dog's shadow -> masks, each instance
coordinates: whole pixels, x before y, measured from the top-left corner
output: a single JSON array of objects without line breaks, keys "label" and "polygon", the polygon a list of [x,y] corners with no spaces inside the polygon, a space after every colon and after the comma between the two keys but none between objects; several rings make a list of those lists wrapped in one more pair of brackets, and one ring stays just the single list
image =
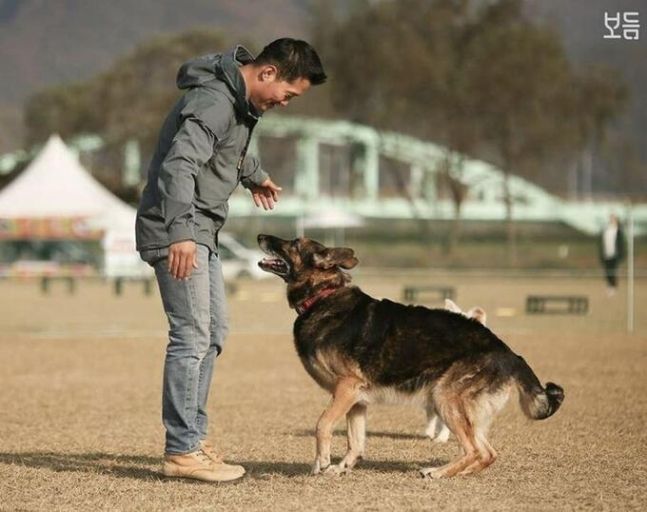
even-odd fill
[{"label": "dog's shadow", "polygon": [[[434,457],[430,457],[423,460],[415,461],[377,460],[371,458],[361,460],[358,464],[357,469],[361,471],[362,469],[389,472],[394,472],[407,473],[418,470],[423,467],[434,467],[441,466],[447,463],[447,460]],[[428,439],[427,436],[415,434],[378,431],[366,431],[366,437],[387,438],[397,440],[421,440]],[[314,439],[316,433],[311,429],[303,429],[291,432],[291,434],[300,437],[310,437]],[[333,430],[333,437],[346,437],[346,430]],[[333,459],[333,463],[338,462]]]},{"label": "dog's shadow", "polygon": [[[402,433],[375,431],[367,431],[365,436],[370,437],[387,438],[399,440],[421,440],[427,437],[423,435]],[[293,432],[293,435],[300,437],[310,437],[314,438],[315,434],[314,430],[310,429],[304,429]],[[333,436],[346,436],[346,430],[333,430]]]},{"label": "dog's shadow", "polygon": [[[127,478],[152,481],[166,480],[161,472],[162,458],[138,455],[127,455],[97,452],[89,453],[59,453],[48,451],[46,452],[9,453],[0,453],[0,464],[15,465],[38,469],[47,469],[57,472],[83,472],[113,476],[119,478]],[[280,474],[286,476],[302,476],[309,473],[311,465],[303,463],[244,461],[240,462],[247,470],[248,476],[264,478],[271,474]]]}]

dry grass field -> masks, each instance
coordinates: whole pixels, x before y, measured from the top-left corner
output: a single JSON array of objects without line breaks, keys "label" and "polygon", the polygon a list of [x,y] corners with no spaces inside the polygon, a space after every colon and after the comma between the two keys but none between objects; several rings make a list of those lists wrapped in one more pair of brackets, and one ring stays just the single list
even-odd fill
[{"label": "dry grass field", "polygon": [[[544,422],[528,422],[514,399],[493,425],[491,439],[500,456],[495,465],[479,475],[436,481],[419,478],[417,468],[448,462],[459,450],[455,441],[435,446],[422,436],[424,416],[421,410],[398,407],[369,408],[367,458],[352,473],[340,477],[308,475],[314,454],[313,427],[328,398],[303,371],[292,347],[291,329],[294,313],[287,308],[280,281],[243,282],[230,301],[232,332],[216,370],[210,404],[213,438],[232,460],[245,464],[249,475],[237,484],[205,484],[164,480],[160,475],[163,434],[160,419],[160,390],[166,326],[158,295],[144,296],[139,286],[129,285],[121,297],[115,297],[106,283],[81,283],[75,295],[69,296],[60,282],[53,285],[48,296],[41,295],[36,283],[0,282],[0,510],[224,510],[322,510],[405,510],[480,511],[643,510],[647,501],[647,363],[647,281],[636,284],[636,329],[633,335],[626,334],[624,289],[617,297],[607,298],[601,279],[508,279],[471,275],[356,272],[354,282],[376,296],[399,298],[403,284],[426,282],[456,286],[458,303],[463,306],[483,305],[489,313],[489,326],[530,363],[542,381],[552,380],[564,386],[567,398],[560,412]],[[591,313],[584,316],[527,316],[522,309],[528,293],[584,293],[591,298]],[[340,424],[333,441],[333,457],[343,455],[345,425]]]}]

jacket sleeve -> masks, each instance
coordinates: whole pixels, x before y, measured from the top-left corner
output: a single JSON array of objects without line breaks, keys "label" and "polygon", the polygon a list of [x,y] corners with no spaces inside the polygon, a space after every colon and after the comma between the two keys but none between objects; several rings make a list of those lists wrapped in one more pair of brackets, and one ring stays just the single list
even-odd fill
[{"label": "jacket sleeve", "polygon": [[247,154],[244,159],[241,172],[241,183],[245,188],[249,189],[254,186],[260,186],[269,176],[261,167],[259,160],[252,155]]},{"label": "jacket sleeve", "polygon": [[212,157],[215,143],[215,135],[200,120],[194,117],[188,117],[184,121],[176,134],[160,169],[158,184],[161,196],[161,206],[170,243],[186,240],[194,240],[194,211],[193,202],[195,190],[195,179],[202,166]]}]

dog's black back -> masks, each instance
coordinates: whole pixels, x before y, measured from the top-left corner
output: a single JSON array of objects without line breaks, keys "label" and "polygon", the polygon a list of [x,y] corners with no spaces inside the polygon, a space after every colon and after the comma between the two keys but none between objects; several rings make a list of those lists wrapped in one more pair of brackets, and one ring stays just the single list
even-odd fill
[{"label": "dog's black back", "polygon": [[[431,309],[420,306],[408,306],[385,299],[377,300],[369,296],[356,287],[346,287],[318,302],[314,307],[296,320],[294,326],[294,340],[299,355],[304,361],[312,361],[322,349],[331,349],[338,352],[341,356],[357,362],[364,375],[373,383],[384,386],[397,386],[404,391],[413,391],[439,377],[455,362],[470,360],[476,362],[489,354],[497,353],[498,359],[502,362],[499,374],[491,376],[497,380],[508,377],[513,370],[514,353],[486,327],[477,321],[443,309]],[[511,362],[511,368],[505,368],[507,362]]]}]

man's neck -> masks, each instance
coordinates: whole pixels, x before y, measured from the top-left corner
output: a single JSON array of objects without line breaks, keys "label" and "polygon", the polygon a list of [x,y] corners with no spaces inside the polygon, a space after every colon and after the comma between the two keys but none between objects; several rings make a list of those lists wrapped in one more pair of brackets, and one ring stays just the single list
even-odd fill
[{"label": "man's neck", "polygon": [[239,67],[239,70],[242,76],[243,80],[245,84],[245,96],[247,100],[249,100],[251,87],[253,83],[256,72],[255,67],[251,64],[246,64]]}]

